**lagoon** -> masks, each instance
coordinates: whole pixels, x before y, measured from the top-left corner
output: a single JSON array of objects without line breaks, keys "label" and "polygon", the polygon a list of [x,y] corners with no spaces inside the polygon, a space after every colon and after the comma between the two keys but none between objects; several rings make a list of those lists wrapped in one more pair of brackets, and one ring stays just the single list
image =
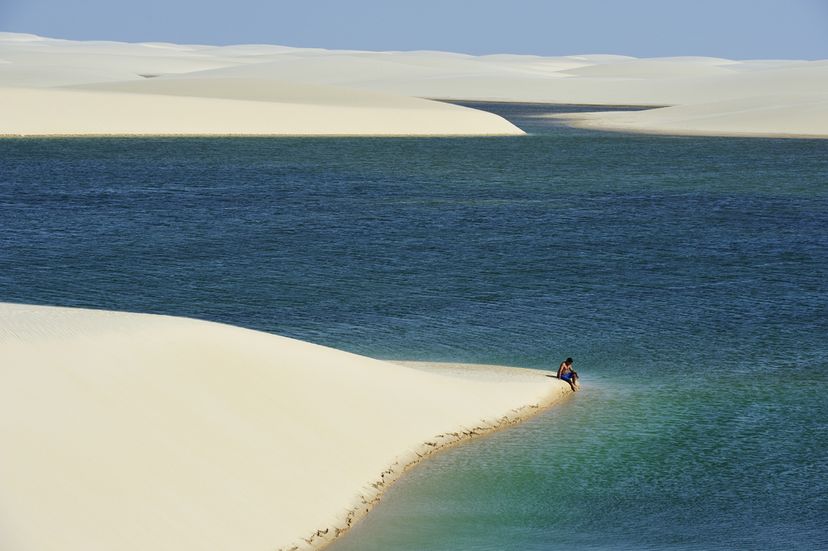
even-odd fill
[{"label": "lagoon", "polygon": [[554,369],[563,357],[574,356],[585,390],[569,402],[524,424],[441,454],[399,482],[370,516],[331,550],[413,549],[818,549],[828,547],[828,446],[826,389],[828,360],[828,144],[825,140],[706,138],[630,135],[573,130],[533,116],[552,107],[490,104],[531,134],[506,138],[86,138],[0,139],[0,300],[182,315],[241,325],[381,358],[488,363]]}]

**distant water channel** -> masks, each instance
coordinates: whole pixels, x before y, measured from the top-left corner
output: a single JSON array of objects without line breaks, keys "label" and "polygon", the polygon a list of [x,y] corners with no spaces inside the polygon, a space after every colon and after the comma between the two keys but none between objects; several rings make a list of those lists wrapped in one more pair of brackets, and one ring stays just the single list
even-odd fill
[{"label": "distant water channel", "polygon": [[637,136],[570,129],[534,116],[553,108],[491,104],[482,107],[505,114],[532,135],[506,138],[292,139],[3,139],[0,147],[0,300],[184,315],[245,326],[383,358],[480,362],[552,369],[568,355],[583,375],[584,390],[570,401],[526,423],[440,454],[400,481],[366,520],[330,550],[334,551],[635,550],[827,549],[828,541],[828,141]]}]

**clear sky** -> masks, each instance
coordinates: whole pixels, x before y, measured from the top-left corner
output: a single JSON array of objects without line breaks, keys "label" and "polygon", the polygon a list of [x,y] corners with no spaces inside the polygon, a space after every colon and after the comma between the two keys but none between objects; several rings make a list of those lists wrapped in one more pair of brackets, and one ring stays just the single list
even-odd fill
[{"label": "clear sky", "polygon": [[494,53],[520,53],[550,55],[609,53],[639,56],[703,55],[733,58],[828,59],[828,0],[367,0],[0,0],[0,30],[33,33],[51,37],[83,40],[154,41],[209,44],[265,43],[305,47],[380,50],[442,50],[477,54]]}]

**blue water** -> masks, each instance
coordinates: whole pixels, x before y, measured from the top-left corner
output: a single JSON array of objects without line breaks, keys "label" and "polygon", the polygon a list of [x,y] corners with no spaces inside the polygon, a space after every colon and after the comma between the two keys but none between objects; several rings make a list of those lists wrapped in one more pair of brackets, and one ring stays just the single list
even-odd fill
[{"label": "blue water", "polygon": [[585,389],[567,403],[521,425],[440,454],[398,483],[374,512],[331,551],[378,550],[828,549],[828,141],[631,136],[569,129],[533,116],[549,107],[490,105],[533,134],[515,138],[89,139],[0,139],[0,300],[184,315],[241,325],[383,358],[482,362],[554,369],[563,357],[573,356]]}]

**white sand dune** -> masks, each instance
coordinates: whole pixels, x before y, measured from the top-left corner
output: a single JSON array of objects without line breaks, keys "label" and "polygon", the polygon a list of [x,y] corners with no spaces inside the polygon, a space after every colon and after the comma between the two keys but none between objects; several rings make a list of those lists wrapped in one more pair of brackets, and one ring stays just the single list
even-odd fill
[{"label": "white sand dune", "polygon": [[351,524],[406,467],[440,447],[531,414],[570,393],[568,386],[542,371],[475,366],[396,365],[290,339],[214,323],[171,317],[0,303],[0,543],[3,551],[96,550],[266,550],[317,547]]},{"label": "white sand dune", "polygon": [[345,88],[260,78],[213,78],[196,76],[188,78],[159,78],[77,85],[65,88],[80,91],[109,92],[118,92],[132,94],[211,98],[279,103],[326,105],[384,109],[399,109],[455,111],[453,107],[448,105],[415,98],[360,91]]},{"label": "white sand dune", "polygon": [[[321,91],[312,87],[295,86],[282,89],[286,97],[269,100],[225,99],[222,95],[230,92],[216,89],[204,91],[216,97],[190,96],[186,89],[173,93],[129,93],[125,91],[99,91],[67,89],[0,88],[0,135],[319,135],[512,135],[523,134],[514,125],[493,114],[452,105],[413,98],[387,96],[383,102],[379,94],[362,94],[356,91],[340,94],[335,90]],[[309,101],[295,102],[297,89],[314,90]],[[249,90],[247,95],[265,97],[267,90]]]},{"label": "white sand dune", "polygon": [[718,136],[809,136],[818,137],[825,136],[828,128],[828,98],[824,95],[805,95],[801,96],[784,95],[780,96],[767,96],[715,102],[684,105],[643,111],[583,113],[555,116],[570,120],[575,126],[608,130],[643,132],[662,134],[705,135]]},{"label": "white sand dune", "polygon": [[61,65],[49,65],[29,66],[24,64],[8,62],[0,65],[0,87],[12,87],[35,88],[85,84],[92,82],[126,81],[140,78],[133,71],[121,70],[69,67]]},{"label": "white sand dune", "polygon": [[49,51],[42,52],[28,51],[3,52],[4,58],[21,66],[31,66],[60,67],[104,71],[113,71],[117,73],[131,72],[135,78],[142,74],[174,74],[225,67],[232,60],[212,60],[190,55],[183,55],[179,52],[173,51],[165,55],[155,55],[158,50],[142,55],[135,55],[114,51],[87,53],[67,50],[57,52]]},{"label": "white sand dune", "polygon": [[732,70],[728,69],[728,65],[736,63],[727,60],[686,58],[647,59],[597,65],[592,65],[566,70],[567,74],[583,77],[618,78],[656,78],[714,76],[731,74]]},{"label": "white sand dune", "polygon": [[[97,95],[98,105],[111,101],[113,110],[97,111],[73,94],[54,100],[65,109],[74,109],[78,118],[98,119],[69,128],[67,117],[29,122],[41,132],[60,134],[155,132],[138,119],[170,117],[169,99],[157,99],[156,95],[194,98],[184,117],[170,119],[159,132],[181,134],[215,133],[286,134],[439,134],[520,134],[518,129],[497,117],[471,112],[451,114],[433,105],[433,116],[426,117],[421,104],[400,102],[401,97],[603,105],[678,106],[706,103],[711,110],[721,106],[729,128],[744,135],[792,135],[807,131],[808,135],[828,136],[828,128],[796,123],[798,110],[819,104],[797,100],[803,95],[828,96],[828,61],[776,60],[734,60],[695,56],[638,59],[627,56],[600,54],[549,57],[507,54],[479,56],[442,52],[374,52],[296,48],[272,45],[207,46],[154,43],[79,42],[0,32],[0,88],[46,88],[83,87],[98,93],[127,92],[146,97],[133,118],[128,113],[112,118],[112,111],[134,107],[131,99]],[[297,107],[296,91],[301,85],[323,87],[310,94],[313,98],[291,116],[282,116],[279,86]],[[278,105],[262,114],[269,124],[256,124],[236,102],[244,95]],[[0,109],[0,134],[25,133],[4,125],[18,106],[14,105]],[[649,131],[647,117],[625,119],[625,129]],[[728,101],[745,100],[752,107],[736,118]],[[681,117],[674,117],[670,132],[697,132],[697,126],[682,126]],[[227,93],[228,85],[221,80],[237,80],[236,90],[249,86],[249,93]],[[360,114],[353,113],[355,94],[367,91]],[[25,100],[20,107],[26,116],[38,118],[36,102],[30,108]],[[138,84],[146,79],[175,81],[175,85]],[[234,100],[210,105],[196,98]],[[342,112],[330,117],[342,97]],[[58,97],[32,95],[38,102]],[[607,117],[607,129],[617,123],[617,118]],[[772,111],[777,114],[761,121],[749,117],[763,117]],[[764,97],[772,103],[762,106],[755,102]],[[784,112],[789,112],[795,120],[786,122]],[[589,123],[596,126],[604,119],[595,118]],[[193,121],[214,119],[212,124]],[[237,124],[224,124],[235,117]],[[789,100],[789,109],[780,108]]]},{"label": "white sand dune", "polygon": [[768,95],[828,94],[828,65],[824,62],[812,62],[805,65],[742,72],[732,71],[721,75],[681,76],[679,71],[662,78],[623,78],[603,76],[542,78],[536,75],[506,78],[484,75],[464,75],[433,78],[428,80],[408,79],[389,79],[372,82],[349,82],[348,87],[379,90],[383,92],[449,99],[501,100],[570,104],[662,106],[679,105],[703,101],[718,101]]},{"label": "white sand dune", "polygon": [[[301,67],[307,58],[311,69],[320,51],[304,50],[296,57],[296,49],[276,46],[218,47],[64,41],[0,32],[0,57],[9,63],[0,65],[0,135],[519,135],[524,133],[501,117],[481,111],[406,96],[331,87],[301,77]],[[268,70],[269,60],[290,56],[294,66],[286,82],[284,67]],[[223,75],[223,81],[211,77],[211,69],[231,70],[248,65],[258,66],[248,73]],[[329,64],[347,72],[364,61],[338,53],[347,62]],[[180,77],[172,85],[154,83],[155,77]],[[386,67],[380,61],[366,60],[373,67]],[[184,82],[181,75],[194,75],[193,82]],[[403,64],[411,73],[413,65]]]}]

